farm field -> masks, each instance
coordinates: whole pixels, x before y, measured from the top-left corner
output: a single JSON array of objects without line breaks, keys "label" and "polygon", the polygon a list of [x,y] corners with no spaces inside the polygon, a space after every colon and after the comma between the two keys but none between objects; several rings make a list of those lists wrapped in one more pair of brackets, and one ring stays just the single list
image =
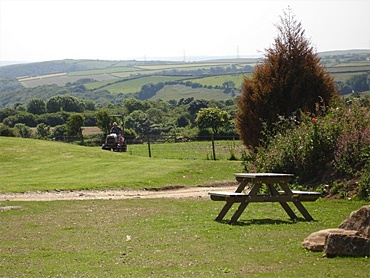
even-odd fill
[{"label": "farm field", "polygon": [[[64,60],[35,63],[0,68],[0,75],[9,76],[15,79],[6,81],[2,88],[18,88],[18,91],[3,91],[0,97],[0,107],[12,107],[21,101],[27,103],[32,97],[46,99],[59,94],[69,94],[77,97],[92,100],[101,106],[108,103],[119,104],[125,99],[132,97],[144,100],[155,100],[159,99],[179,101],[182,97],[191,97],[195,99],[212,100],[228,100],[233,99],[239,95],[244,75],[251,75],[255,66],[262,61],[261,58],[220,59],[197,61],[138,61],[134,60],[120,61],[90,60]],[[333,76],[336,82],[343,82],[337,85],[342,88],[344,84],[354,76],[366,74],[370,71],[369,50],[360,50],[319,53],[322,63]],[[162,81],[165,85],[160,91],[153,89],[150,93],[140,94],[145,85],[155,85]],[[231,92],[226,89],[228,82],[232,82],[232,94],[223,92]],[[188,81],[186,86],[180,84],[181,81]]]},{"label": "farm field", "polygon": [[[100,81],[114,80],[118,78],[128,78],[137,74],[146,75],[154,80],[149,81],[155,83],[155,76],[166,70],[175,70],[180,71],[189,70],[208,69],[214,67],[228,67],[235,65],[240,68],[247,65],[254,66],[258,63],[258,59],[251,59],[232,59],[208,61],[188,62],[175,62],[153,61],[146,62],[142,61],[116,61],[72,60],[65,60],[65,62],[86,67],[89,69],[54,74],[50,74],[34,76],[19,79],[22,85],[29,88],[37,86],[46,85],[57,84],[61,86],[68,82],[74,82],[79,79],[84,78],[91,78]],[[326,64],[327,70],[333,74],[335,80],[340,81],[346,80],[350,75],[365,73],[370,70],[370,64],[366,61],[349,61],[351,62],[342,61],[324,55],[322,59]],[[196,81],[205,85],[222,85],[216,79],[221,79],[227,81],[222,75],[214,75],[211,83],[207,77],[203,81],[203,77]],[[242,82],[242,78],[240,74],[231,79],[239,87]],[[85,84],[89,89],[100,86],[93,83]],[[146,79],[140,79],[142,81],[138,87],[149,83]],[[115,92],[114,86],[111,93]],[[104,89],[111,91],[108,87]]]}]

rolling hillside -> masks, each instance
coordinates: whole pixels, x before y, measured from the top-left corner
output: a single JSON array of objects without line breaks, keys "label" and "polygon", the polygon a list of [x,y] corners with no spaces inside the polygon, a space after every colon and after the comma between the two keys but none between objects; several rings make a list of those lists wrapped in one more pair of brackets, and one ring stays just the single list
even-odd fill
[{"label": "rolling hillside", "polygon": [[[199,99],[214,99],[219,100],[232,98],[236,96],[242,83],[243,74],[249,75],[259,60],[255,58],[248,59],[230,59],[190,62],[146,61],[64,60],[4,66],[0,67],[0,107],[11,107],[20,102],[25,103],[30,99],[35,97],[47,99],[51,96],[59,94],[67,94],[87,99],[91,99],[99,103],[106,103],[119,102],[128,97],[136,97],[142,99],[171,99],[178,100],[184,97],[193,97]],[[320,53],[321,61],[333,75],[336,81],[344,82],[352,76],[370,72],[370,50],[351,50]],[[147,84],[156,84],[162,82],[164,85],[163,89],[149,95],[140,94],[141,89]],[[232,81],[235,87],[234,94],[224,93],[223,83]]]}]

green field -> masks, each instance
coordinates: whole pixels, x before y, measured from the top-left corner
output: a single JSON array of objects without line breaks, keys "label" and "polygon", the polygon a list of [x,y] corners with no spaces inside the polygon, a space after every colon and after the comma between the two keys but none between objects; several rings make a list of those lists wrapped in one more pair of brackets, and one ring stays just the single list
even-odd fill
[{"label": "green field", "polygon": [[[145,199],[138,198],[117,200],[55,201],[0,201],[0,207],[19,206],[20,210],[0,211],[0,277],[206,277],[368,277],[369,258],[354,258],[348,257],[324,258],[321,253],[309,252],[301,247],[302,240],[314,231],[336,227],[354,211],[367,203],[347,200],[321,200],[304,204],[316,221],[307,222],[302,217],[297,221],[290,220],[282,208],[276,203],[251,203],[235,225],[213,221],[223,204],[206,198],[177,198]],[[216,142],[216,153],[221,154],[218,161],[207,160],[207,155],[210,151],[209,142],[152,144],[152,158],[147,157],[147,145],[129,145],[128,153],[113,153],[96,148],[42,140],[0,137],[0,171],[1,178],[0,193],[11,192],[122,188],[140,189],[168,185],[203,185],[215,181],[233,180],[233,173],[242,171],[240,161],[228,161],[227,157],[230,152],[230,142],[224,141]],[[235,153],[239,155],[242,150],[240,143],[234,142]]]},{"label": "green field", "polygon": [[104,151],[99,147],[86,147],[63,143],[29,139],[0,137],[0,174],[2,181],[0,185],[0,192],[23,192],[29,190],[51,190],[55,189],[64,190],[92,189],[125,188],[140,189],[172,185],[206,185],[215,181],[233,180],[233,173],[242,171],[241,161],[226,161],[225,147],[220,147],[220,156],[223,160],[212,161],[206,159],[211,157],[210,142],[202,153],[191,152],[198,147],[189,144],[182,157],[171,157],[171,153],[176,154],[178,148],[184,148],[184,143],[172,144],[172,149],[162,150],[160,156],[157,150],[157,145],[153,145],[153,158],[148,158],[146,145],[129,146],[127,153],[119,153]]},{"label": "green field", "polygon": [[99,88],[102,89],[107,90],[113,94],[120,93],[132,93],[139,92],[144,84],[148,84],[151,83],[155,84],[160,82],[164,82],[180,80],[184,78],[184,77],[162,76],[147,76],[135,78],[125,80],[121,82],[116,82],[113,84],[107,86],[103,86]]},{"label": "green field", "polygon": [[[227,74],[225,75],[213,76],[195,79],[192,80],[192,82],[196,82],[206,86],[210,85],[215,86],[222,86],[223,83],[229,81],[230,81],[234,82],[237,88],[240,87],[243,81],[243,74]],[[247,76],[251,74],[246,74]]]},{"label": "green field", "polygon": [[[232,99],[239,95],[243,80],[243,75],[251,75],[254,66],[262,62],[262,58],[244,58],[242,59],[220,59],[188,62],[182,61],[138,61],[134,60],[122,61],[88,60],[71,60],[51,61],[40,64],[19,65],[17,70],[9,73],[14,74],[18,73],[18,81],[26,88],[33,88],[36,93],[39,86],[58,85],[60,89],[68,84],[68,89],[73,96],[77,93],[73,91],[75,85],[83,83],[86,97],[104,105],[105,101],[111,102],[113,98],[118,102],[127,97],[137,97],[141,99],[154,100],[160,99],[165,100],[178,100],[191,97],[195,99],[214,100],[218,101]],[[321,64],[326,67],[327,72],[331,73],[335,81],[344,83],[355,75],[369,74],[370,66],[368,59],[370,51],[366,50],[353,50],[334,52],[319,53]],[[172,81],[186,81],[203,85],[196,87],[172,85],[167,84],[162,90],[152,92],[153,96],[148,95],[142,96],[135,95],[146,85]],[[21,100],[26,103],[34,94],[21,91],[15,93],[7,92],[0,97],[2,107],[13,106]],[[230,81],[236,85],[233,94],[224,94],[223,84]],[[54,88],[49,88],[50,93],[54,95],[58,94]],[[36,97],[45,98],[44,94]],[[9,74],[4,66],[5,74]],[[79,92],[82,88],[77,88]],[[88,79],[95,80],[90,82]]]},{"label": "green field", "polygon": [[223,100],[229,99],[232,97],[228,94],[226,94],[221,90],[216,89],[200,88],[195,89],[187,86],[181,85],[168,85],[156,93],[150,100],[155,100],[159,99],[166,100],[170,100],[184,98],[188,98],[192,97],[195,99],[202,99]]}]

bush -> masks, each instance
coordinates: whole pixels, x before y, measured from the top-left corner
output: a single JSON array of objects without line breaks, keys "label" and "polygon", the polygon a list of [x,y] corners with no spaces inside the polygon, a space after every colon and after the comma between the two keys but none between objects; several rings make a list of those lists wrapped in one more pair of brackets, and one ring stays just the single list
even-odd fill
[{"label": "bush", "polygon": [[0,124],[0,136],[14,137],[15,136],[14,129],[13,129],[6,125],[2,124]]},{"label": "bush", "polygon": [[368,200],[370,197],[370,163],[367,167],[367,170],[362,176],[358,183],[359,187],[358,198],[361,199]]},{"label": "bush", "polygon": [[[368,167],[370,156],[370,112],[367,102],[355,101],[349,104],[343,101],[330,108],[323,106],[317,108],[316,117],[312,118],[308,115],[303,115],[300,121],[293,117],[289,119],[281,118],[275,125],[275,130],[271,133],[277,136],[269,136],[265,130],[266,139],[262,147],[258,148],[248,159],[250,169],[252,160],[252,170],[262,172],[275,172],[292,173],[297,177],[297,181],[306,184],[322,182],[330,182],[336,178],[354,179],[362,176],[367,181],[365,168]],[[360,193],[364,196],[368,186]]]}]

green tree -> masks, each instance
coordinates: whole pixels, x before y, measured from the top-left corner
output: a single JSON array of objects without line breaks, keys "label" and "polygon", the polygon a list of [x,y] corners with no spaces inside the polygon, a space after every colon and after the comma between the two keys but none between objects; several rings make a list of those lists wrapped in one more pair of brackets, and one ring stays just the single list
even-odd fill
[{"label": "green tree", "polygon": [[51,113],[60,112],[58,111],[73,112],[83,112],[85,108],[85,106],[84,101],[72,96],[59,95],[51,97],[47,102],[46,105],[47,112]]},{"label": "green tree", "polygon": [[110,132],[111,124],[111,118],[108,111],[108,110],[103,109],[105,110],[101,110],[96,113],[96,123],[99,128],[106,134],[107,134]]},{"label": "green tree", "polygon": [[144,112],[140,110],[138,110],[133,112],[126,118],[125,125],[126,128],[134,130],[136,133],[141,135],[145,134],[149,134],[150,130],[150,126],[151,124],[149,120],[148,115]]},{"label": "green tree", "polygon": [[44,100],[42,99],[31,99],[27,104],[27,112],[38,115],[46,113],[46,104]]},{"label": "green tree", "polygon": [[62,124],[64,125],[59,125],[55,126],[52,132],[52,135],[55,139],[60,140],[60,138],[64,138],[64,137],[66,134],[66,125]]},{"label": "green tree", "polygon": [[30,138],[32,135],[32,131],[29,127],[22,123],[18,123],[14,126],[17,136],[24,138]]},{"label": "green tree", "polygon": [[128,98],[130,99],[126,99],[123,103],[124,108],[125,107],[127,114],[131,114],[133,112],[137,110],[140,110],[144,112],[151,107],[150,103],[148,101],[144,101],[133,98]]},{"label": "green tree", "polygon": [[4,136],[13,137],[15,136],[14,131],[14,129],[9,127],[9,126],[0,123],[0,136]]},{"label": "green tree", "polygon": [[370,75],[366,74],[363,74],[359,75],[354,75],[349,78],[346,82],[346,84],[350,86],[354,92],[361,92],[365,91],[370,90],[370,84],[368,84],[368,79],[370,76]]},{"label": "green tree", "polygon": [[338,97],[333,78],[320,63],[320,59],[311,46],[309,41],[305,37],[305,33],[300,23],[296,21],[295,17],[289,9],[281,19],[280,24],[276,25],[279,33],[272,47],[266,50],[265,58],[263,62],[256,67],[250,79],[244,76],[242,91],[238,104],[239,109],[236,115],[236,126],[241,138],[246,146],[253,147],[258,146],[263,138],[262,129],[264,124],[270,131],[274,123],[278,120],[280,116],[289,117],[298,111],[313,113],[316,111],[316,104],[320,102],[325,105],[328,105],[332,99]]},{"label": "green tree", "polygon": [[47,125],[43,123],[41,123],[36,126],[36,136],[39,138],[46,138],[50,136],[50,126]]},{"label": "green tree", "polygon": [[14,124],[21,123],[26,125],[29,127],[34,127],[37,125],[35,117],[36,116],[32,114],[27,112],[19,112],[12,116],[10,116],[8,117],[3,120],[3,123],[11,127],[13,127],[16,125]]},{"label": "green tree", "polygon": [[200,129],[206,129],[210,128],[212,131],[211,136],[213,156],[213,159],[216,160],[216,157],[214,143],[214,134],[217,134],[221,128],[226,127],[229,125],[229,119],[230,117],[228,113],[218,108],[210,107],[212,108],[201,108],[197,114],[196,121],[195,121],[197,125]]},{"label": "green tree", "polygon": [[84,119],[83,115],[76,113],[74,113],[69,116],[66,123],[66,131],[68,136],[77,136],[82,137],[82,127],[84,123]]}]

